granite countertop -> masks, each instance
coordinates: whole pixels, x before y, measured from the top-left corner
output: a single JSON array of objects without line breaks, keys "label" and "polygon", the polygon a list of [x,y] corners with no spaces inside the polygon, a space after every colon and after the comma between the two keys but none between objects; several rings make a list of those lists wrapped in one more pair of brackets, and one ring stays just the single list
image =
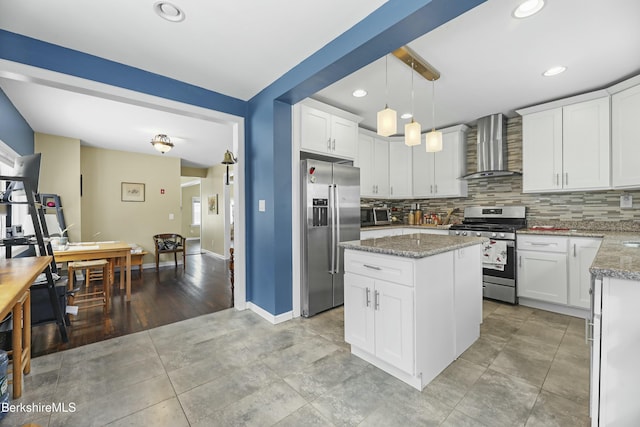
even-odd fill
[{"label": "granite countertop", "polygon": [[373,230],[395,228],[406,228],[427,229],[433,229],[448,230],[452,224],[442,225],[433,225],[429,224],[425,225],[412,225],[400,223],[396,223],[388,225],[380,225],[361,227],[361,231],[369,230]]},{"label": "granite countertop", "polygon": [[629,280],[640,281],[640,248],[627,247],[623,245],[623,241],[640,241],[640,233],[635,230],[619,231],[588,229],[568,229],[548,228],[546,229],[532,229],[518,230],[516,234],[528,234],[577,237],[582,237],[603,238],[602,243],[594,260],[590,268],[590,272],[598,278],[605,277],[614,277]]},{"label": "granite countertop", "polygon": [[486,238],[481,238],[414,233],[399,236],[385,237],[371,239],[350,241],[340,243],[340,246],[349,249],[375,253],[379,254],[399,256],[409,258],[422,258],[482,243],[489,240]]}]

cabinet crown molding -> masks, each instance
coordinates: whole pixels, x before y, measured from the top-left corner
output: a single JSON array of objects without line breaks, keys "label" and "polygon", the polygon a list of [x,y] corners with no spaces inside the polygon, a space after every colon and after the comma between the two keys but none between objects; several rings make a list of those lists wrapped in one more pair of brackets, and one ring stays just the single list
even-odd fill
[{"label": "cabinet crown molding", "polygon": [[604,89],[574,96],[536,105],[516,110],[519,115],[524,116],[530,114],[566,106],[578,103],[584,102],[609,96],[609,92]]}]

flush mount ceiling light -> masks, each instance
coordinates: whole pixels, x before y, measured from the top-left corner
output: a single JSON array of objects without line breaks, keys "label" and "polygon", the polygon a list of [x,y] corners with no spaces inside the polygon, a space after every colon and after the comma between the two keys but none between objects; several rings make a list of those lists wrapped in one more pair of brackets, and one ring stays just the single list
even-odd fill
[{"label": "flush mount ceiling light", "polygon": [[170,140],[168,136],[164,134],[159,134],[154,136],[151,143],[155,149],[163,154],[171,150],[174,146],[174,144],[170,142]]},{"label": "flush mount ceiling light", "polygon": [[408,113],[404,113],[399,117],[402,119],[409,119],[413,117],[412,113],[406,112]]},{"label": "flush mount ceiling light", "polygon": [[164,1],[159,1],[154,4],[154,11],[162,18],[171,22],[180,22],[185,19],[185,15],[183,11],[172,3]]},{"label": "flush mount ceiling light", "polygon": [[548,69],[544,72],[543,71],[543,76],[548,77],[555,76],[560,74],[564,72],[567,68],[564,66],[555,66]]},{"label": "flush mount ceiling light", "polygon": [[[397,133],[397,112],[394,110],[389,108],[387,103],[385,103],[385,108],[377,113],[377,133],[382,136],[386,137]],[[385,55],[385,97],[388,101],[388,55]]]},{"label": "flush mount ceiling light", "polygon": [[352,96],[356,97],[357,98],[365,97],[367,95],[367,91],[363,89],[357,89],[353,91]]},{"label": "flush mount ceiling light", "polygon": [[514,10],[513,15],[516,18],[520,19],[529,17],[539,12],[543,8],[545,4],[544,0],[527,0],[523,2]]}]

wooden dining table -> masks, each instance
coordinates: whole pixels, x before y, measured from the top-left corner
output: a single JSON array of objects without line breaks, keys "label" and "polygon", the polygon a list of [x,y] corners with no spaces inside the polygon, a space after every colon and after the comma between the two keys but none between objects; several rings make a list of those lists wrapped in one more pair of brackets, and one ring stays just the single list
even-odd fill
[{"label": "wooden dining table", "polygon": [[106,259],[112,261],[117,259],[121,259],[121,263],[125,268],[120,275],[120,289],[126,288],[126,301],[131,301],[131,246],[125,242],[79,242],[81,243],[70,244],[63,250],[57,250],[54,248],[54,257],[57,262],[83,261],[99,259]]},{"label": "wooden dining table", "polygon": [[52,260],[51,256],[42,256],[40,257],[30,257],[0,260],[0,320],[5,318],[9,312],[13,312],[12,353],[13,373],[12,377],[13,387],[13,398],[18,399],[22,393],[22,373],[28,374],[30,370],[31,354],[31,320],[30,287],[39,275],[45,270]]}]

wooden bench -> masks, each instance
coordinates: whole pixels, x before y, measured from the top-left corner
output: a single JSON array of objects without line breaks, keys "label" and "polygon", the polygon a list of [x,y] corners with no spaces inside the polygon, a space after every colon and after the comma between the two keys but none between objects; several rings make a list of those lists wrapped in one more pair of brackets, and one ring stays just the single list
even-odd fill
[{"label": "wooden bench", "polygon": [[[149,253],[146,251],[141,251],[143,252],[135,253],[131,253],[131,267],[138,266],[140,274],[142,275],[143,269],[143,257]],[[115,267],[121,268],[121,259],[117,258],[115,262],[115,265],[112,265],[112,275],[114,272]]]}]

